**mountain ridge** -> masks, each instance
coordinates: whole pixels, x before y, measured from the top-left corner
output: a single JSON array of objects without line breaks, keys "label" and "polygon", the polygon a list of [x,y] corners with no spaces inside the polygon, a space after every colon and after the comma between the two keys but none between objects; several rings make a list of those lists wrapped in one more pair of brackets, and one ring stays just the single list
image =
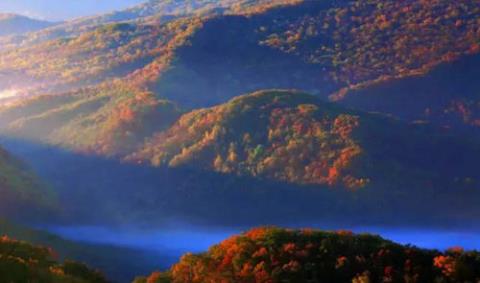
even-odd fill
[{"label": "mountain ridge", "polygon": [[56,23],[47,21],[30,18],[29,17],[16,14],[6,13],[0,13],[0,37],[7,36],[16,36],[24,34],[30,32],[41,30],[51,26],[56,25]]},{"label": "mountain ridge", "polygon": [[[381,184],[399,184],[405,182],[397,178],[403,174],[419,187],[420,183],[433,181],[439,188],[458,178],[475,178],[475,173],[466,166],[461,171],[447,172],[453,156],[457,156],[463,165],[476,163],[461,152],[467,151],[476,156],[480,149],[476,143],[460,145],[463,141],[438,132],[432,127],[404,123],[381,115],[364,113],[322,101],[315,97],[298,91],[266,90],[234,98],[230,102],[211,108],[196,110],[183,115],[169,129],[150,138],[141,149],[126,159],[134,161],[150,163],[155,166],[166,164],[170,166],[194,166],[220,172],[271,178],[294,183],[335,186],[357,189],[371,185],[376,187]],[[450,181],[437,181],[449,175]],[[432,166],[421,160],[427,160],[436,164]],[[395,145],[389,146],[394,139]]]},{"label": "mountain ridge", "polygon": [[[22,83],[27,82],[29,86],[27,93],[57,93],[77,88],[79,83],[94,85],[101,82],[122,78],[129,84],[152,91],[162,97],[176,102],[188,108],[210,106],[242,93],[269,88],[295,88],[324,96],[344,92],[349,89],[404,77],[422,75],[444,62],[453,61],[463,56],[480,52],[478,45],[477,8],[474,2],[450,3],[435,1],[427,3],[419,1],[405,2],[366,3],[355,1],[283,1],[270,7],[269,0],[252,6],[259,12],[240,12],[187,16],[164,22],[152,21],[122,23],[118,22],[94,28],[73,37],[67,37],[22,48],[18,54],[9,52],[0,54],[0,72],[5,76],[0,82],[3,88],[23,88]],[[432,25],[440,25],[442,34],[432,33]],[[24,73],[23,82],[14,82],[18,73]],[[153,40],[144,33],[154,34],[159,40]],[[389,49],[381,45],[382,39],[387,40]],[[181,83],[185,79],[191,82],[189,87]],[[253,5],[246,0],[240,7]],[[28,52],[38,56],[27,56]],[[404,10],[410,13],[399,13]],[[229,97],[222,96],[231,93]]]}]

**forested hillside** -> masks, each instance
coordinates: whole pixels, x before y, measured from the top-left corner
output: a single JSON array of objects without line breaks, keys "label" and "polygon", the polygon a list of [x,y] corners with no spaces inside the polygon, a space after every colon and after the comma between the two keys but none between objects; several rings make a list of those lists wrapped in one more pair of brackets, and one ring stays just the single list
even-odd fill
[{"label": "forested hillside", "polygon": [[[151,261],[152,257],[156,258],[160,257],[154,251],[150,252],[140,251],[135,249],[104,244],[96,244],[67,240],[50,232],[45,231],[28,227],[5,220],[0,217],[0,235],[10,238],[35,247],[48,247],[52,257],[50,264],[54,264],[54,262],[74,261],[87,264],[91,271],[87,272],[100,278],[100,273],[92,270],[99,270],[107,277],[109,282],[129,282],[138,274],[140,269],[144,272],[150,272],[153,268],[158,268],[158,264],[164,264],[163,261],[172,261],[168,256],[163,256],[160,260],[156,260],[155,263]],[[8,278],[5,278],[4,269],[0,269],[0,281],[4,282]],[[21,276],[25,276],[28,274],[17,274]],[[81,274],[74,273],[76,277]],[[49,282],[58,282],[56,281],[46,281]],[[41,278],[35,278],[37,281]]]},{"label": "forested hillside", "polygon": [[[48,128],[57,130],[59,126],[47,119],[36,119],[58,113],[60,107],[67,120],[79,117],[78,108],[51,102],[61,100],[93,103],[100,111],[124,106],[124,99],[120,105],[102,95],[123,97],[125,90],[133,94],[151,92],[153,101],[167,100],[175,102],[180,110],[215,105],[241,94],[267,88],[293,88],[333,99],[361,110],[373,110],[412,120],[439,121],[453,128],[476,123],[468,112],[474,111],[476,101],[473,97],[478,86],[471,75],[436,88],[429,82],[428,98],[414,88],[406,94],[404,90],[410,80],[422,81],[424,76],[441,72],[441,77],[454,78],[458,70],[457,65],[479,52],[480,28],[478,24],[479,6],[476,1],[368,1],[264,1],[258,2],[246,1],[233,5],[227,1],[217,3],[218,7],[209,2],[152,2],[124,11],[134,21],[122,22],[123,17],[111,15],[105,16],[108,20],[94,20],[87,30],[73,28],[78,34],[61,36],[57,39],[24,45],[21,49],[0,52],[0,87],[5,95],[57,94],[65,98],[50,98],[44,95],[17,103],[8,102],[0,111],[4,121],[16,120],[8,115],[30,105],[45,105],[36,111],[35,120],[27,111],[22,122],[9,127],[28,127],[33,120],[39,129]],[[413,116],[400,113],[405,107],[392,108],[387,105],[396,91],[409,102],[408,109],[420,109]],[[452,123],[444,113],[460,113],[460,123]],[[184,15],[161,22],[151,15]],[[462,64],[462,73],[475,73],[474,64]],[[48,133],[33,133],[44,140]],[[103,123],[101,119],[88,122],[92,124]],[[382,85],[392,86],[390,90],[382,89]],[[55,141],[65,141],[63,136]]]},{"label": "forested hillside", "polygon": [[135,161],[147,161],[153,165],[192,166],[224,173],[255,176],[302,184],[312,184],[357,189],[367,186],[381,187],[387,185],[392,190],[399,187],[400,191],[420,189],[471,186],[476,187],[479,176],[473,168],[480,151],[479,144],[466,142],[437,132],[428,126],[416,125],[404,125],[398,121],[377,115],[371,115],[342,108],[334,104],[322,102],[316,97],[297,92],[272,90],[259,92],[238,97],[227,103],[213,108],[196,110],[184,115],[169,129],[156,135],[147,142],[140,151],[126,158]]},{"label": "forested hillside", "polygon": [[471,137],[473,133],[478,137],[480,122],[479,110],[480,102],[478,97],[480,86],[477,76],[477,67],[480,62],[480,55],[471,55],[452,62],[443,64],[430,72],[421,76],[409,77],[393,81],[386,81],[367,88],[346,91],[344,98],[338,102],[345,105],[369,111],[388,113],[407,121],[428,122],[452,132],[459,132]]},{"label": "forested hillside", "polygon": [[[191,7],[183,2],[174,2],[175,7],[167,7],[169,2],[154,1],[123,12],[127,14],[141,15],[146,9],[146,15],[185,14],[175,9],[191,9],[193,14],[188,17],[179,17],[178,19],[164,22],[150,17],[140,17],[142,21],[124,22],[121,16],[117,21],[99,18],[89,19],[95,23],[88,23],[88,29],[83,29],[70,22],[65,25],[74,25],[71,29],[76,32],[72,36],[65,34],[58,39],[41,41],[36,44],[27,44],[21,49],[16,48],[2,53],[0,61],[0,87],[5,88],[19,89],[20,94],[63,91],[82,86],[98,83],[108,79],[122,77],[139,71],[148,66],[146,72],[152,72],[149,76],[139,80],[136,84],[143,85],[150,79],[157,79],[158,73],[163,71],[163,66],[168,67],[175,49],[186,44],[187,38],[196,30],[201,27],[203,22],[213,15],[207,12],[212,10],[217,4],[228,7],[229,14],[255,14],[276,6],[281,6],[292,1],[262,1],[258,2],[246,1],[237,3],[232,6],[233,1],[216,2],[204,1]],[[198,11],[204,11],[203,6],[205,6],[205,16]],[[51,29],[57,29],[62,26],[57,26]],[[36,38],[35,34],[30,36]]]},{"label": "forested hillside", "polygon": [[36,32],[32,32],[21,36],[0,38],[0,46],[6,49],[10,49],[38,44],[50,40],[68,37],[74,37],[93,30],[97,29],[99,26],[122,22],[134,22],[143,23],[147,22],[164,23],[180,18],[196,16],[203,16],[227,14],[246,14],[257,13],[278,6],[291,5],[301,2],[302,0],[224,0],[217,0],[213,1],[209,0],[149,0],[143,3],[124,10],[116,11],[100,15],[80,18],[56,24],[54,27],[46,28]]},{"label": "forested hillside", "polygon": [[103,275],[97,271],[93,271],[83,264],[71,261],[66,261],[63,263],[56,262],[56,253],[50,248],[32,245],[26,242],[19,241],[12,239],[7,236],[0,237],[0,280],[3,282],[31,282],[86,283],[98,283],[107,282]]},{"label": "forested hillside", "polygon": [[109,89],[105,88],[100,90],[84,89],[63,95],[47,96],[41,96],[25,101],[20,101],[12,107],[0,107],[0,126],[6,136],[29,140],[35,142],[51,144],[81,152],[101,154],[105,156],[116,156],[131,153],[147,137],[154,133],[165,129],[178,118],[181,112],[175,104],[158,98],[150,92],[141,92],[127,88],[117,88]]},{"label": "forested hillside", "polygon": [[456,247],[444,252],[425,250],[410,246],[403,246],[372,235],[355,235],[348,231],[326,232],[308,229],[294,230],[275,228],[257,228],[230,238],[210,248],[208,252],[200,254],[187,254],[167,272],[155,272],[147,277],[138,277],[134,283],[227,282],[334,282],[342,283],[387,282],[476,282],[480,277],[480,256],[478,252],[468,252]]},{"label": "forested hillside", "polygon": [[[72,27],[72,34],[24,45],[19,49],[0,52],[0,85],[5,89],[32,96],[16,101],[9,101],[0,106],[0,130],[3,136],[101,158],[132,161],[129,165],[200,169],[222,174],[295,184],[347,189],[357,191],[367,188],[369,192],[389,191],[405,195],[421,191],[423,196],[454,191],[470,196],[478,185],[478,143],[472,129],[477,123],[475,94],[477,89],[475,75],[479,36],[479,4],[475,1],[265,1],[242,1],[235,5],[230,1],[215,2],[203,1],[154,1],[102,17],[92,18],[88,29]],[[329,97],[338,104],[326,103],[296,91],[264,91],[227,101],[239,95],[271,87],[304,90],[325,100]],[[382,112],[374,115],[367,114],[362,110]],[[462,129],[461,134],[448,129]]]},{"label": "forested hillside", "polygon": [[[154,20],[136,21],[126,24],[110,23],[74,36],[27,46],[17,51],[7,51],[0,54],[0,69],[3,75],[2,86],[22,88],[29,82],[29,92],[44,90],[56,91],[78,86],[78,82],[93,83],[111,77],[128,76],[132,83],[155,90],[159,95],[189,106],[205,106],[245,92],[263,88],[280,87],[299,88],[327,95],[336,92],[340,98],[346,88],[357,88],[378,81],[426,73],[440,63],[454,60],[460,56],[478,53],[478,6],[476,1],[412,1],[408,2],[386,1],[290,1],[274,2],[264,1],[253,4],[246,1],[233,6],[223,5],[233,10],[219,15],[198,13],[194,16],[180,18],[163,23]],[[164,15],[163,8],[144,8],[136,8],[149,11],[145,13]],[[11,78],[20,74],[24,76],[22,81],[16,81]],[[435,26],[439,26],[441,32],[433,32]],[[189,80],[188,88],[183,82]],[[136,15],[142,12],[131,12]]]},{"label": "forested hillside", "polygon": [[[124,10],[52,24],[13,15],[0,16],[0,218],[45,227],[91,228],[140,229],[142,233],[180,223],[205,225],[209,229],[252,226],[267,223],[285,225],[308,223],[343,226],[420,227],[427,229],[478,230],[480,187],[480,108],[478,70],[480,62],[480,0],[318,0],[151,0]],[[480,254],[456,249],[442,252],[398,245],[375,236],[303,230],[260,228],[230,238],[199,255],[187,254],[169,270],[137,279],[138,283],[167,282],[351,282],[356,283],[379,282],[437,283],[480,282]],[[61,263],[48,249],[31,245],[44,244],[61,249],[60,257],[68,256],[101,266],[112,279],[124,280],[133,270],[150,271],[152,261],[161,265],[158,253],[170,245],[156,242],[150,247],[142,236],[138,240],[145,251],[90,245],[80,245],[0,220],[0,232],[33,244],[5,238],[0,239],[0,282],[105,282],[103,276],[81,264],[70,262]],[[172,257],[169,250],[162,257]]]},{"label": "forested hillside", "polygon": [[2,196],[0,202],[0,215],[19,218],[28,216],[31,217],[39,216],[38,214],[45,213],[53,210],[56,204],[55,197],[53,193],[46,184],[41,181],[24,163],[18,160],[0,147],[0,193]]}]

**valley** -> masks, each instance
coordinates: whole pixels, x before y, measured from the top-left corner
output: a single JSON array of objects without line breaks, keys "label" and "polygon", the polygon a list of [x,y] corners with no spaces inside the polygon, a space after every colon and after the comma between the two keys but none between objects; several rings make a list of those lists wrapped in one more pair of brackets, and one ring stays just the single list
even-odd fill
[{"label": "valley", "polygon": [[[49,278],[44,282],[133,282],[139,283],[268,282],[477,282],[480,278],[479,247],[480,153],[480,86],[476,75],[480,60],[480,1],[475,1],[241,0],[151,0],[128,9],[59,22],[37,20],[14,14],[0,14],[0,236],[9,235],[0,242],[0,282],[11,259],[21,278]],[[25,253],[8,255],[8,245],[20,246]],[[24,263],[37,258],[41,249],[40,266]],[[61,256],[43,250],[35,245],[49,246]]]}]

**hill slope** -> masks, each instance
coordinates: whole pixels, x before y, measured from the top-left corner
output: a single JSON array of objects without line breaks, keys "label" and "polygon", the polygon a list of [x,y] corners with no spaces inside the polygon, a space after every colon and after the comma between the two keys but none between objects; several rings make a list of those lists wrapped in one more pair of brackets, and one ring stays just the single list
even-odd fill
[{"label": "hill slope", "polygon": [[[426,73],[443,62],[452,61],[464,55],[478,53],[480,35],[478,31],[479,6],[477,1],[446,2],[442,1],[368,1],[243,1],[238,6],[224,0],[219,13],[194,13],[164,22],[148,18],[126,24],[111,23],[105,27],[94,27],[74,36],[26,46],[18,51],[0,52],[0,88],[15,89],[31,94],[69,90],[83,84],[93,84],[114,78],[125,77],[127,82],[142,89],[147,88],[158,95],[188,107],[202,107],[222,102],[239,94],[265,88],[295,88],[324,95],[336,93],[341,97],[345,90],[387,80]],[[161,15],[174,8],[147,8],[148,14]],[[209,2],[198,1],[207,6]]]},{"label": "hill slope", "polygon": [[[186,43],[186,38],[199,27],[204,19],[211,17],[215,7],[224,7],[217,12],[237,15],[257,13],[276,7],[298,2],[286,0],[278,1],[254,1],[244,0],[240,2],[227,0],[222,2],[202,1],[152,1],[125,11],[66,23],[41,32],[50,32],[54,34],[50,40],[41,40],[33,44],[24,44],[19,48],[11,50],[4,48],[0,60],[0,89],[15,89],[21,94],[32,94],[70,90],[75,87],[93,84],[115,77],[122,77],[142,69],[147,65],[155,69],[162,66],[162,62],[169,61],[173,50],[178,46]],[[156,19],[169,15],[174,18],[168,20]],[[34,34],[30,36],[36,40],[43,36]],[[129,18],[138,19],[134,21],[124,21]]]},{"label": "hill slope", "polygon": [[48,282],[95,283],[108,282],[99,272],[91,270],[85,265],[71,261],[65,261],[65,263],[56,263],[54,251],[45,247],[35,246],[31,244],[11,239],[4,235],[0,240],[0,280],[3,282]]},{"label": "hill slope", "polygon": [[[125,115],[110,115],[112,109],[138,108],[157,109],[151,106],[167,99],[183,109],[216,105],[240,94],[266,88],[295,88],[326,97],[332,93],[339,102],[363,110],[374,110],[390,114],[398,114],[405,108],[371,107],[381,100],[391,104],[394,99],[383,91],[373,99],[367,94],[376,92],[375,86],[391,82],[421,79],[424,74],[437,72],[447,62],[460,62],[478,57],[479,47],[478,6],[476,2],[414,1],[405,2],[391,1],[305,1],[257,2],[245,1],[238,7],[225,0],[223,12],[199,13],[186,16],[163,22],[153,20],[113,23],[86,31],[77,36],[49,41],[10,51],[0,53],[0,89],[9,94],[63,93],[53,98],[43,96],[18,103],[10,103],[0,109],[1,126],[10,133],[56,144],[66,143],[68,147],[114,155],[132,150],[132,145],[163,127],[154,127],[149,115],[135,115],[128,118],[130,124],[148,124],[146,132],[137,133],[123,127]],[[418,112],[475,112],[475,99],[471,98],[478,87],[472,74],[460,83],[447,83],[445,87],[428,90],[429,97],[400,88],[401,100],[410,102],[408,109],[422,109]],[[128,139],[133,140],[125,149],[115,143],[118,132],[128,135]],[[147,99],[125,101],[122,97],[132,97],[139,93],[150,93]],[[145,8],[151,16],[164,9],[172,12],[177,10],[165,8]],[[441,77],[455,77],[456,68],[442,72]],[[426,115],[397,115],[410,121]],[[476,64],[470,64],[465,72],[474,74]],[[475,117],[461,117],[469,123],[475,123]],[[175,2],[149,2],[146,6],[170,3]],[[358,97],[359,102],[352,103],[347,97]],[[133,14],[141,14],[144,9],[137,7]],[[360,90],[363,95],[345,95]],[[462,127],[461,123],[450,123],[452,127]],[[441,33],[434,32],[436,24],[440,27]],[[86,135],[89,139],[83,139],[78,135]],[[475,116],[468,113],[459,114],[466,116]],[[42,111],[31,110],[36,107]]]},{"label": "hill slope", "polygon": [[[152,258],[158,259],[158,252],[154,251],[150,253],[133,249],[109,245],[93,244],[69,241],[45,231],[30,228],[0,219],[0,235],[28,243],[37,246],[49,247],[51,251],[55,251],[55,261],[63,262],[65,260],[76,260],[74,261],[85,263],[92,268],[98,269],[110,279],[119,282],[128,282],[140,272],[149,272],[159,264],[163,264],[162,260],[170,260],[168,256],[162,256],[165,258],[152,263]],[[2,273],[0,271],[0,279],[3,283]]]},{"label": "hill slope", "polygon": [[88,17],[84,17],[60,23],[50,28],[39,31],[26,34],[12,38],[0,38],[0,45],[5,49],[12,49],[40,44],[46,41],[64,38],[76,37],[84,33],[92,31],[102,26],[111,24],[128,22],[133,23],[143,23],[147,22],[164,23],[180,18],[196,16],[205,16],[219,14],[236,14],[253,13],[265,10],[274,7],[297,3],[303,0],[218,0],[214,1],[196,0],[183,1],[173,0],[150,0],[143,3],[124,10],[115,11],[102,15]]},{"label": "hill slope", "polygon": [[[478,32],[478,2],[465,1],[461,4],[441,1],[410,1],[406,2],[390,1],[307,1],[297,5],[270,10],[250,17],[217,17],[206,20],[201,28],[191,35],[188,45],[182,45],[174,52],[175,58],[170,67],[159,73],[158,78],[153,80],[144,74],[151,74],[152,68],[146,68],[140,75],[150,79],[152,88],[161,95],[185,105],[202,106],[214,104],[239,94],[265,88],[295,88],[318,94],[325,95],[351,88],[400,77],[424,74],[442,62],[453,60],[464,54],[477,53],[480,36]],[[190,81],[188,85],[179,83],[184,79]],[[432,32],[438,27],[440,33]]]},{"label": "hill slope", "polygon": [[383,82],[378,84],[363,88],[348,90],[338,102],[347,106],[369,111],[388,113],[407,121],[427,121],[451,131],[458,132],[469,135],[475,134],[478,138],[480,127],[480,101],[478,97],[480,86],[476,74],[477,67],[480,62],[480,55],[467,56],[459,60],[444,64],[424,75]]},{"label": "hill slope", "polygon": [[171,102],[156,98],[152,93],[123,88],[112,87],[112,89],[87,89],[56,96],[41,96],[17,103],[12,106],[0,107],[0,128],[4,135],[40,143],[52,144],[77,151],[96,153],[106,156],[116,156],[129,153],[133,150],[149,136],[170,126],[180,114],[180,110]]},{"label": "hill slope", "polygon": [[219,172],[262,177],[296,183],[338,186],[353,189],[371,185],[378,188],[384,186],[393,190],[400,187],[411,190],[425,186],[438,189],[448,187],[477,186],[478,174],[473,168],[480,151],[479,145],[440,134],[427,126],[416,125],[405,125],[400,122],[377,115],[372,115],[341,108],[333,104],[323,102],[313,96],[293,91],[273,91],[258,92],[236,98],[227,103],[211,108],[192,111],[184,115],[168,130],[153,137],[137,152],[127,158],[131,160],[148,162],[154,165],[185,166],[213,170]]},{"label": "hill slope", "polygon": [[402,246],[373,235],[355,235],[346,231],[326,232],[311,230],[290,230],[275,228],[257,228],[240,235],[234,236],[210,248],[208,252],[201,254],[187,254],[166,273],[155,272],[147,278],[138,277],[135,283],[200,282],[331,282],[351,282],[355,283],[370,282],[474,282],[480,278],[480,260],[478,252],[465,252],[460,249],[452,249],[444,253],[407,246]]},{"label": "hill slope", "polygon": [[55,24],[50,22],[28,18],[23,16],[12,14],[0,14],[0,36],[18,35],[39,30],[44,29],[51,26]]},{"label": "hill slope", "polygon": [[0,203],[0,214],[12,217],[21,218],[29,215],[30,217],[37,216],[54,208],[55,202],[55,197],[48,187],[37,178],[25,164],[13,157],[0,147],[0,192],[2,196]]},{"label": "hill slope", "polygon": [[[221,172],[265,176],[291,182],[322,184],[348,183],[353,187],[362,186],[366,180],[358,179],[348,173],[354,159],[361,155],[361,148],[351,137],[352,131],[359,125],[358,116],[347,112],[343,113],[333,105],[323,104],[314,97],[300,93],[284,91],[265,91],[239,97],[226,104],[208,109],[196,110],[183,116],[167,131],[151,139],[139,153],[133,154],[130,158],[136,160],[150,160],[155,165],[168,164],[172,166],[193,165]],[[344,170],[346,175],[338,174]]]}]

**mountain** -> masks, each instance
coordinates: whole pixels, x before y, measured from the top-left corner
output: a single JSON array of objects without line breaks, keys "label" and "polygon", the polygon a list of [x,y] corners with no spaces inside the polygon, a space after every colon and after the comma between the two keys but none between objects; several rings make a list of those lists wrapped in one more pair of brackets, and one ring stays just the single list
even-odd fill
[{"label": "mountain", "polygon": [[[130,9],[138,20],[120,23],[116,22],[98,26],[77,35],[26,46],[15,51],[0,52],[0,95],[10,98],[0,110],[1,128],[7,128],[9,133],[55,144],[65,144],[69,147],[109,155],[124,154],[150,134],[168,127],[184,110],[215,105],[241,94],[267,88],[296,88],[325,98],[330,97],[341,104],[364,111],[375,111],[394,115],[407,121],[424,120],[431,122],[442,119],[438,125],[464,129],[464,124],[475,124],[475,119],[469,112],[475,111],[474,94],[477,88],[474,75],[462,77],[458,73],[475,74],[475,63],[463,64],[478,56],[478,6],[476,2],[414,1],[403,2],[393,1],[244,1],[235,6],[228,1],[214,2],[223,7],[220,14],[210,1],[154,1]],[[174,113],[171,119],[163,119],[159,126],[149,117],[158,117],[157,105],[169,105],[166,113]],[[421,80],[431,75],[438,78],[422,84],[431,87],[427,90],[417,87],[407,92],[408,81]],[[409,101],[408,109],[417,109],[415,115],[402,114],[403,106],[392,109],[387,103]],[[149,17],[168,13],[185,15],[163,23]],[[399,99],[391,99],[393,91],[377,90],[386,84],[397,86]],[[10,101],[12,97],[37,94],[43,95],[17,103]],[[130,116],[125,123],[125,115],[109,115],[128,109],[140,115]],[[434,88],[442,77],[459,79]],[[126,124],[147,125],[138,133]],[[126,146],[115,144],[119,135],[127,138]],[[458,116],[461,123],[449,123],[450,116]],[[463,63],[461,73],[455,66]],[[387,105],[375,107],[381,100]],[[217,11],[205,14],[202,7],[209,11]],[[139,94],[144,98],[131,99]],[[435,32],[437,24],[442,32]]]},{"label": "mountain", "polygon": [[285,181],[312,184],[345,185],[352,188],[363,187],[369,179],[351,174],[352,163],[362,155],[362,147],[353,139],[354,132],[362,121],[356,114],[340,110],[336,106],[318,101],[315,97],[291,91],[264,91],[238,97],[227,103],[216,107],[192,111],[182,116],[170,129],[155,136],[137,153],[133,154],[129,159],[140,161],[146,160],[154,165],[167,164],[171,166],[196,166],[224,173],[245,174],[256,176],[264,176]]},{"label": "mountain", "polygon": [[[133,14],[141,17],[136,21],[122,21],[123,17],[113,14],[90,19],[80,19],[78,24],[76,21],[64,23],[72,32],[57,31],[62,25],[42,31],[42,33],[51,32],[60,36],[54,36],[49,40],[41,40],[33,44],[25,44],[13,49],[5,48],[0,60],[0,89],[13,90],[20,94],[29,94],[59,92],[82,86],[94,84],[110,79],[122,77],[140,70],[148,65],[152,68],[160,67],[163,61],[168,61],[172,54],[171,50],[186,43],[186,38],[196,30],[205,18],[209,18],[211,14],[206,12],[205,16],[190,15],[166,22],[147,16],[152,15],[161,16],[170,13],[183,15],[183,12],[174,12],[178,9],[193,9],[184,1],[153,1],[123,12],[127,14]],[[232,1],[215,2],[209,1],[199,1],[193,6],[204,7],[208,12],[217,5],[231,7],[229,14],[254,14],[279,6],[288,5],[299,1],[255,1],[245,0],[240,2]],[[30,36],[36,39],[42,36],[34,34]],[[176,8],[169,6],[173,4]]]},{"label": "mountain", "polygon": [[31,221],[34,218],[53,210],[56,206],[55,194],[30,170],[30,168],[0,147],[0,190],[2,197],[0,204],[0,212],[3,216],[7,215],[11,217],[20,218],[29,217]]},{"label": "mountain", "polygon": [[308,229],[294,230],[275,228],[256,228],[239,235],[234,236],[210,248],[207,252],[200,254],[186,254],[167,272],[154,272],[148,277],[138,277],[134,282],[139,283],[202,282],[351,282],[355,283],[370,282],[476,282],[480,277],[480,272],[478,268],[480,264],[478,252],[466,252],[458,248],[453,248],[445,252],[425,250],[410,246],[403,246],[376,236],[366,234],[355,235],[348,231],[326,232]]},{"label": "mountain", "polygon": [[159,99],[152,93],[125,89],[121,93],[116,89],[112,92],[81,91],[67,95],[41,96],[21,102],[15,107],[0,108],[1,127],[3,135],[57,146],[78,152],[97,154],[101,156],[121,158],[126,156],[126,160],[158,166],[195,167],[228,174],[245,175],[295,183],[346,187],[356,189],[366,186],[381,187],[386,185],[394,186],[399,190],[411,187],[443,188],[476,186],[479,175],[474,169],[480,149],[475,141],[467,141],[435,129],[432,125],[408,124],[391,118],[350,110],[297,91],[261,91],[236,98],[225,104],[184,113],[171,102]]},{"label": "mountain", "polygon": [[141,92],[127,88],[120,89],[112,88],[92,91],[91,89],[76,91],[66,95],[42,96],[20,102],[12,107],[0,107],[0,127],[6,136],[30,140],[36,142],[51,144],[78,151],[95,153],[107,156],[116,156],[130,153],[147,137],[158,131],[168,128],[177,118],[181,112],[175,104],[158,98],[150,92]]},{"label": "mountain", "polygon": [[[0,102],[0,133],[7,138],[19,139],[26,143],[42,144],[93,158],[132,161],[122,170],[150,170],[153,164],[166,176],[173,170],[205,170],[213,180],[222,179],[216,187],[226,189],[227,177],[247,178],[258,187],[273,188],[272,182],[292,187],[337,188],[363,192],[384,205],[407,197],[418,204],[435,196],[444,206],[451,197],[457,209],[465,201],[469,206],[477,196],[478,174],[475,169],[478,156],[478,140],[475,134],[478,84],[475,75],[479,51],[479,1],[266,1],[243,1],[239,7],[228,1],[153,1],[131,8],[126,16],[105,16],[106,20],[96,20],[86,28],[72,26],[71,32],[21,45],[18,49],[0,51],[0,95],[9,98]],[[203,190],[209,185],[195,178],[171,182],[184,189],[196,181]],[[264,91],[230,100],[240,95],[261,89],[300,89],[300,91]],[[77,177],[76,182],[64,182],[75,187],[88,187]],[[116,173],[108,187],[124,187],[115,182],[121,179]],[[161,195],[146,184],[142,183],[149,193]],[[148,201],[139,196],[139,202],[148,207]],[[197,195],[196,203],[201,203],[205,196]],[[96,185],[90,185],[91,191],[100,191]],[[318,99],[336,101],[332,105]],[[312,93],[318,98],[303,94]]]},{"label": "mountain", "polygon": [[71,261],[66,261],[62,263],[57,262],[55,253],[52,249],[45,247],[33,245],[27,242],[18,241],[5,236],[0,239],[0,280],[4,282],[54,282],[91,283],[97,283],[108,282],[98,271],[93,271],[83,264]]},{"label": "mountain", "polygon": [[[160,260],[155,260],[155,264],[151,262],[152,258],[158,259],[160,257],[156,251],[150,253],[133,249],[104,244],[93,244],[81,242],[76,242],[64,239],[51,233],[38,229],[34,229],[7,221],[0,218],[0,235],[8,237],[29,245],[37,247],[48,247],[54,256],[53,260],[60,262],[69,261],[73,260],[80,263],[85,263],[92,269],[92,275],[96,274],[101,275],[97,272],[93,272],[93,268],[100,271],[111,280],[115,280],[115,282],[129,282],[140,272],[149,272],[160,264],[164,264],[163,261],[170,261],[169,256],[164,256]],[[5,282],[4,274],[0,270],[0,281]]]},{"label": "mountain", "polygon": [[12,49],[39,44],[46,41],[62,38],[75,37],[87,32],[92,31],[104,25],[129,22],[137,22],[141,23],[150,22],[165,23],[175,19],[196,16],[204,16],[220,14],[242,14],[259,12],[274,7],[294,4],[302,0],[218,0],[214,1],[210,0],[190,0],[186,1],[174,0],[150,0],[143,3],[124,10],[116,11],[101,15],[80,18],[60,23],[50,28],[13,38],[0,38],[0,45],[5,49]]},{"label": "mountain", "polygon": [[20,35],[25,33],[32,32],[44,29],[53,25],[56,24],[51,22],[40,20],[32,19],[24,16],[13,14],[0,14],[0,36]]},{"label": "mountain", "polygon": [[298,91],[268,90],[245,95],[214,107],[182,112],[169,102],[158,100],[153,93],[136,94],[128,91],[88,97],[85,93],[32,98],[21,106],[0,111],[0,121],[8,123],[13,120],[2,135],[17,137],[11,141],[4,140],[5,146],[30,163],[40,176],[51,183],[61,200],[61,221],[109,225],[131,223],[142,225],[158,225],[172,218],[226,225],[232,220],[247,225],[270,223],[286,224],[300,219],[338,223],[393,223],[450,226],[473,225],[480,214],[477,203],[479,174],[476,165],[480,156],[480,144],[440,130],[430,124],[408,123],[380,114],[371,114],[346,108]]},{"label": "mountain", "polygon": [[[174,49],[172,59],[154,65],[147,66],[140,72],[131,76],[133,81],[146,83],[148,87],[158,94],[188,107],[203,107],[218,103],[240,94],[266,88],[294,88],[325,96],[335,94],[339,96],[348,89],[371,85],[382,81],[425,74],[443,62],[452,61],[464,55],[478,53],[478,2],[469,2],[461,5],[439,1],[411,1],[407,2],[389,1],[307,1],[296,5],[272,9],[250,16],[227,16],[204,19],[201,27],[196,29],[187,42]],[[435,25],[440,25],[441,33],[432,32]]]},{"label": "mountain", "polygon": [[450,131],[459,133],[469,136],[479,136],[480,122],[480,101],[478,97],[480,86],[476,77],[476,69],[480,61],[480,55],[471,55],[452,62],[444,63],[427,74],[379,83],[368,87],[352,89],[344,93],[343,97],[339,98],[338,102],[349,107],[375,112],[388,113],[403,120],[409,121],[428,122]]},{"label": "mountain", "polygon": [[[174,101],[187,108],[211,106],[240,94],[266,88],[294,88],[325,96],[334,94],[339,98],[346,91],[385,81],[425,74],[442,63],[452,61],[469,54],[477,54],[480,50],[478,46],[478,1],[451,2],[439,1],[353,1],[244,1],[244,6],[228,6],[229,1],[223,2],[233,12],[190,14],[164,22],[147,17],[140,21],[131,21],[127,23],[110,22],[106,25],[74,35],[26,46],[16,51],[5,51],[0,54],[0,85],[2,89],[31,94],[61,92],[119,78],[128,85],[152,91],[160,97]],[[163,15],[167,9],[148,8],[149,14]]]},{"label": "mountain", "polygon": [[238,97],[225,104],[210,108],[195,110],[180,117],[173,126],[149,139],[141,149],[126,159],[138,162],[147,162],[157,166],[162,165],[195,167],[229,174],[248,175],[301,184],[310,184],[357,189],[367,186],[379,188],[387,186],[393,191],[397,185],[404,190],[425,187],[441,188],[461,186],[475,186],[479,176],[473,169],[480,152],[479,143],[470,143],[438,132],[426,125],[405,125],[401,122],[379,115],[368,114],[343,108],[334,104],[324,102],[313,96],[293,91],[270,90]]}]

